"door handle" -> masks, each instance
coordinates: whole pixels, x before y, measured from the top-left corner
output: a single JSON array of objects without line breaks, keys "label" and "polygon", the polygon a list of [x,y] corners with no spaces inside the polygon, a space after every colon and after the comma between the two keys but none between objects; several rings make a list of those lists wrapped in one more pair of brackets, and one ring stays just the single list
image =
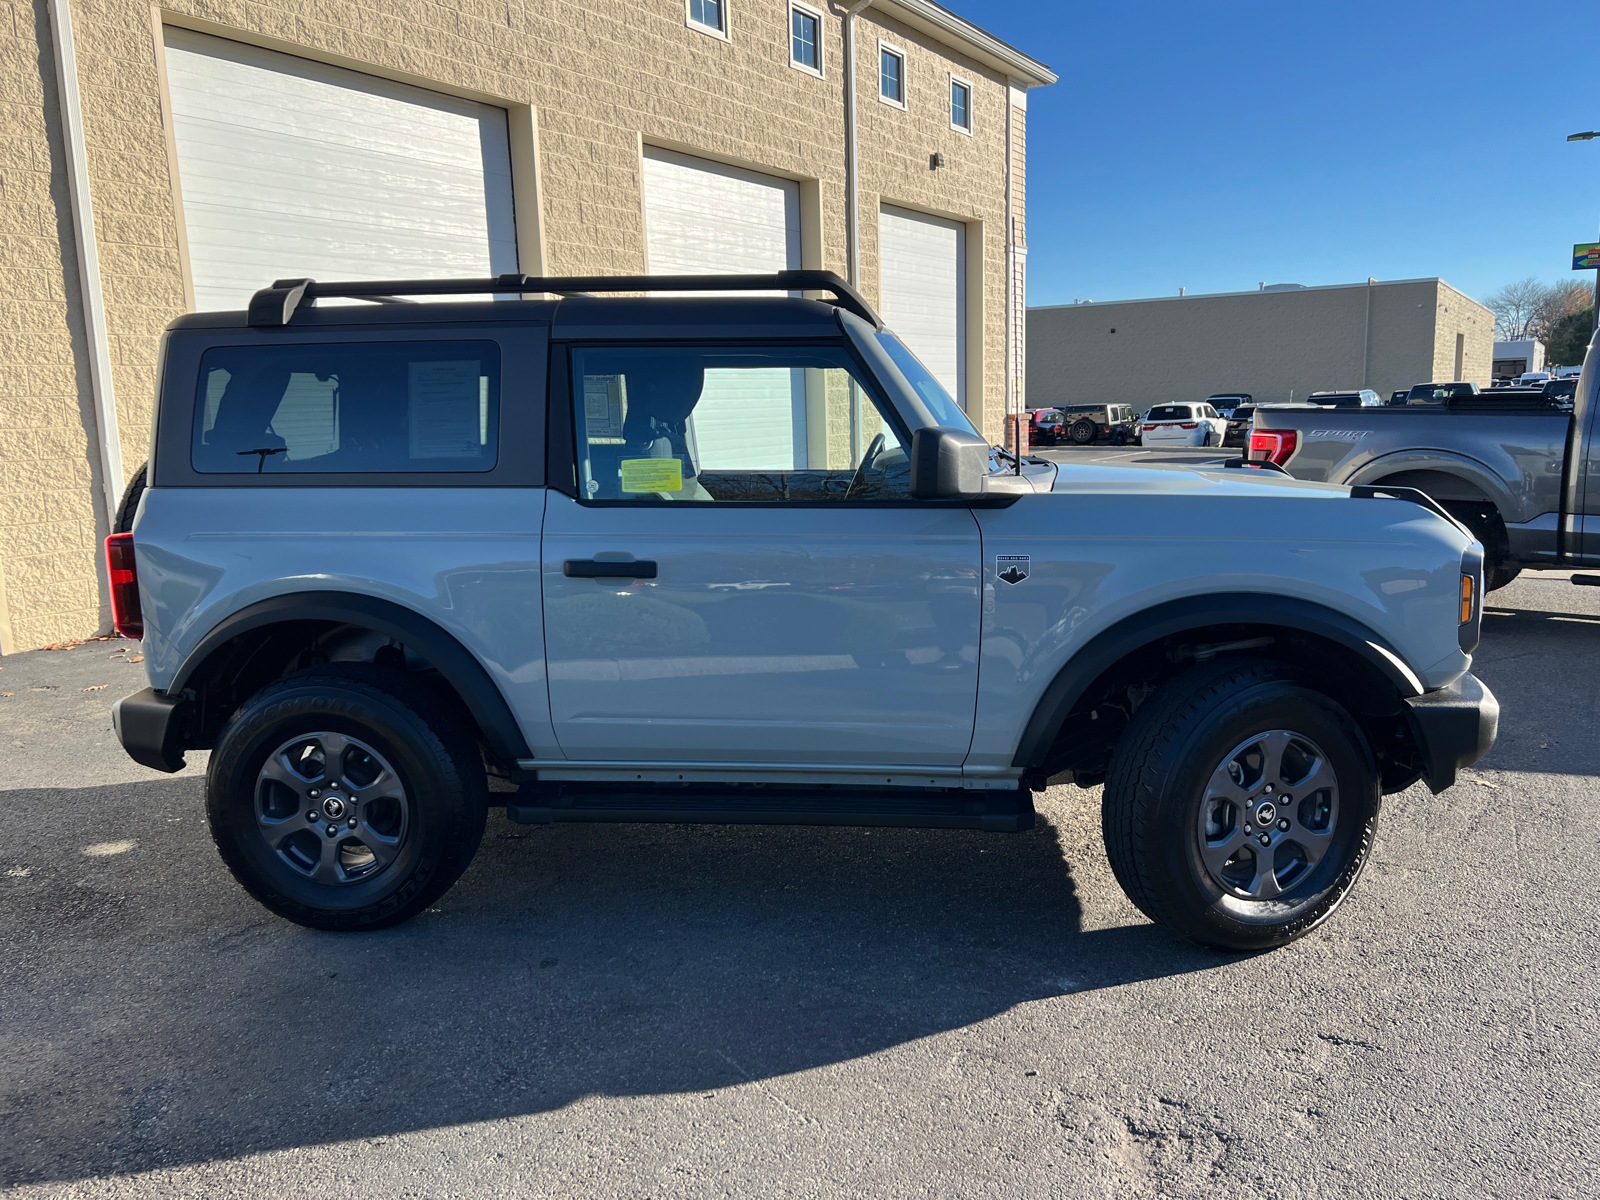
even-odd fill
[{"label": "door handle", "polygon": [[592,560],[564,560],[562,573],[569,578],[612,578],[653,579],[657,577],[657,562],[649,560],[632,560],[620,561]]}]

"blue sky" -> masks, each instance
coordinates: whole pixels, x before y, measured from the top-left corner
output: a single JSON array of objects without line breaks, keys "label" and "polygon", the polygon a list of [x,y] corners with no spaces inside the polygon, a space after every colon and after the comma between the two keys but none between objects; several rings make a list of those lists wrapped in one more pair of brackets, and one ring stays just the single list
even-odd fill
[{"label": "blue sky", "polygon": [[1600,5],[1591,0],[1510,4],[1371,2],[1236,4],[941,0],[959,13],[1049,65],[1062,79],[1029,95],[1029,301],[1032,305],[1244,289],[1263,281],[1323,284],[1439,275],[1476,298],[1519,278],[1568,279],[1571,243],[1600,239],[1600,142],[1566,144],[1567,133],[1600,128]]}]

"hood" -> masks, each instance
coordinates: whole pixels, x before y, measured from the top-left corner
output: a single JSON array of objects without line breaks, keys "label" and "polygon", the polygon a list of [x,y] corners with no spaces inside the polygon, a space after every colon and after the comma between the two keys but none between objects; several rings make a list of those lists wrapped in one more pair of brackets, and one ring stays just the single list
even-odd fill
[{"label": "hood", "polygon": [[1276,496],[1300,499],[1348,499],[1349,487],[1301,480],[1272,471],[1232,468],[1203,469],[1158,463],[1119,465],[1061,463],[1052,491],[1056,493],[1142,495]]}]

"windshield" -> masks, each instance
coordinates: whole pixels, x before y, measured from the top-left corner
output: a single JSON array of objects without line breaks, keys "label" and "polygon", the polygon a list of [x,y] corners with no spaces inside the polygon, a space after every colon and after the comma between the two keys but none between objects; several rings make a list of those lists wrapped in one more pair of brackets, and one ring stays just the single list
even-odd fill
[{"label": "windshield", "polygon": [[891,333],[881,332],[876,335],[880,343],[910,384],[918,393],[940,426],[978,433],[969,418],[938,381],[905,345]]}]

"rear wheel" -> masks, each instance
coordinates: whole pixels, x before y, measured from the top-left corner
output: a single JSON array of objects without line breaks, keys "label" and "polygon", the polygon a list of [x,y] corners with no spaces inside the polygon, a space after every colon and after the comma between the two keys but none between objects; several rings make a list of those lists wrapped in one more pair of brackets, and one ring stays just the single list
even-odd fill
[{"label": "rear wheel", "polygon": [[1283,665],[1268,662],[1233,662],[1198,667],[1166,684],[1139,709],[1118,745],[1104,788],[1102,820],[1108,856],[1117,879],[1131,900],[1155,921],[1205,946],[1247,951],[1275,948],[1302,936],[1326,920],[1351,890],[1370,852],[1381,805],[1380,773],[1360,727],[1335,700],[1301,685]]},{"label": "rear wheel", "polygon": [[1068,436],[1075,444],[1082,445],[1092,444],[1097,435],[1097,428],[1093,421],[1086,419],[1080,419],[1072,424],[1068,432]]},{"label": "rear wheel", "polygon": [[377,667],[327,667],[272,684],[241,705],[220,734],[207,774],[207,814],[214,840],[229,870],[256,899],[283,918],[314,928],[341,931],[380,929],[408,919],[439,898],[467,868],[483,834],[487,803],[486,778],[474,743],[432,696],[405,677]]}]

